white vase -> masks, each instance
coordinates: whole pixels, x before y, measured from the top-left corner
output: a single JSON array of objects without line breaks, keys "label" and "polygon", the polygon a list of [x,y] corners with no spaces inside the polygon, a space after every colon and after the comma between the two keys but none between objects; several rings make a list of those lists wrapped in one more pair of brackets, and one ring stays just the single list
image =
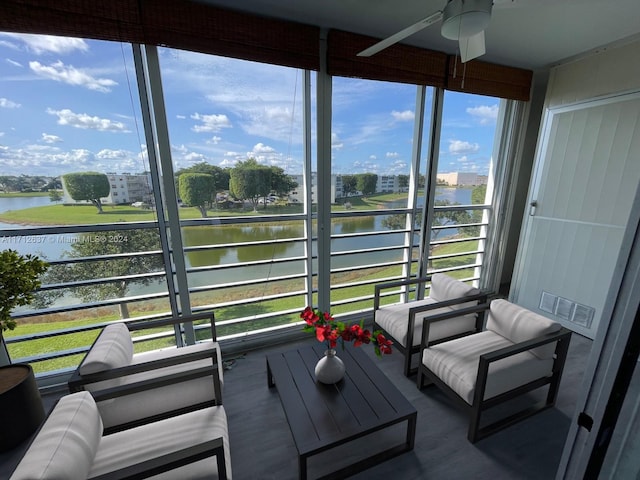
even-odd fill
[{"label": "white vase", "polygon": [[336,354],[335,348],[326,350],[324,356],[317,362],[315,369],[316,380],[325,384],[334,384],[340,381],[344,377],[345,369],[344,363]]}]

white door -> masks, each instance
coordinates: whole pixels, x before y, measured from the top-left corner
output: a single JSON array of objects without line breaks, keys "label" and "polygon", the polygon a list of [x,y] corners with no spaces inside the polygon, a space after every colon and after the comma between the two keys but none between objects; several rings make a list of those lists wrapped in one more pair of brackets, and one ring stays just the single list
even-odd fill
[{"label": "white door", "polygon": [[595,335],[640,177],[640,93],[615,96],[547,110],[539,142],[529,195],[529,210],[525,216],[510,296],[511,301],[559,321],[569,328],[590,338]]}]

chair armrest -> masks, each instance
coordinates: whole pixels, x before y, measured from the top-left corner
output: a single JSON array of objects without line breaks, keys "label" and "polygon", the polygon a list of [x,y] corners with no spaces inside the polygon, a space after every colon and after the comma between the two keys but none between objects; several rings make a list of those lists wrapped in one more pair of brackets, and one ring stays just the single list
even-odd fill
[{"label": "chair armrest", "polygon": [[168,454],[162,456],[122,468],[118,470],[94,477],[90,477],[90,480],[129,480],[145,478],[165,472],[212,456],[216,456],[218,467],[218,479],[225,480],[227,479],[224,451],[223,437],[218,438]]},{"label": "chair armrest", "polygon": [[540,336],[523,342],[515,343],[511,345],[479,356],[481,366],[483,362],[487,364],[487,369],[489,364],[496,361],[550,343],[567,339],[571,335],[572,331],[562,326],[559,331]]},{"label": "chair armrest", "polygon": [[[210,367],[202,367],[200,368],[171,374],[112,387],[99,390],[95,390],[90,392],[94,399],[97,403],[103,401],[136,393],[179,383],[211,375]],[[216,382],[214,375],[212,381]],[[216,404],[220,403],[216,399]]]},{"label": "chair armrest", "polygon": [[213,349],[194,352],[187,352],[183,354],[136,364],[124,366],[90,374],[80,375],[74,375],[69,381],[69,388],[76,392],[78,387],[89,384],[144,372],[165,367],[172,366],[204,359],[211,358],[213,364],[217,363],[217,351],[219,347],[214,341]]},{"label": "chair armrest", "polygon": [[431,280],[431,275],[424,277],[401,280],[376,284],[374,288],[374,311],[378,309],[380,305],[380,291],[391,288],[416,284],[425,283]]},{"label": "chair armrest", "polygon": [[[483,313],[489,309],[490,303],[480,303],[473,306],[457,309],[452,311],[438,314],[424,318],[420,348],[421,353],[425,348],[428,348],[429,329],[431,324],[433,323],[474,313]],[[415,319],[415,314],[424,310],[429,310],[471,301],[479,300],[486,297],[487,294],[479,294],[473,296],[463,297],[456,299],[429,305],[429,309],[421,308],[416,308],[416,311],[409,317]]]},{"label": "chair armrest", "polygon": [[540,336],[523,342],[519,342],[509,346],[498,349],[492,352],[480,355],[476,380],[476,387],[474,399],[474,404],[484,398],[484,394],[489,367],[491,363],[553,342],[559,342],[556,347],[555,362],[553,369],[554,372],[562,370],[566,359],[568,347],[572,331],[562,326],[559,331]]},{"label": "chair armrest", "polygon": [[[196,378],[211,375],[213,380],[216,404],[222,404],[222,392],[221,383],[223,376],[223,366],[220,360],[220,350],[217,342],[212,342],[212,348],[194,352],[188,352],[176,356],[120,367],[85,375],[80,375],[77,369],[69,381],[68,386],[71,392],[83,390],[86,385],[145,372],[166,367],[207,359],[211,359],[211,366],[203,367],[156,378],[128,384],[110,389],[106,389],[102,392],[111,392],[116,394],[101,399],[111,398],[129,393],[156,388],[172,383],[186,381]],[[95,398],[97,392],[91,392]]]}]

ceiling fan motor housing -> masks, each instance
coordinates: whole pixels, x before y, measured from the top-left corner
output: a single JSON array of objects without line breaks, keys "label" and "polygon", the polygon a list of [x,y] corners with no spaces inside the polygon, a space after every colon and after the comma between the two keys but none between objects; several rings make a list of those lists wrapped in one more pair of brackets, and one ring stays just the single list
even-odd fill
[{"label": "ceiling fan motor housing", "polygon": [[485,30],[490,22],[493,0],[449,0],[443,11],[443,20],[441,28],[441,33],[443,37],[453,40],[471,37]]}]

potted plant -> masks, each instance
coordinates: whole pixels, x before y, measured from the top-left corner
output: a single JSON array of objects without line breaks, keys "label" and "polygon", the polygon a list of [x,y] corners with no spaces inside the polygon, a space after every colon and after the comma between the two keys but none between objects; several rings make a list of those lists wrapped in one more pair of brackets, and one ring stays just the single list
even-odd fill
[{"label": "potted plant", "polygon": [[6,330],[14,330],[16,322],[11,316],[12,309],[28,304],[33,300],[35,291],[40,287],[40,276],[48,269],[48,264],[36,256],[28,254],[23,256],[14,250],[8,249],[0,252],[0,423],[3,427],[3,433],[0,437],[0,452],[13,448],[19,444],[35,431],[44,419],[45,412],[32,367],[28,364],[12,364],[5,345],[2,333]]},{"label": "potted plant", "polygon": [[[0,251],[0,365],[8,362],[8,357],[2,334],[6,330],[13,330],[17,322],[11,318],[11,312],[15,307],[29,304],[34,299],[34,293],[40,286],[40,276],[48,269],[48,263],[33,255],[28,254],[22,255],[11,249]],[[6,356],[3,363],[3,355]]]}]

